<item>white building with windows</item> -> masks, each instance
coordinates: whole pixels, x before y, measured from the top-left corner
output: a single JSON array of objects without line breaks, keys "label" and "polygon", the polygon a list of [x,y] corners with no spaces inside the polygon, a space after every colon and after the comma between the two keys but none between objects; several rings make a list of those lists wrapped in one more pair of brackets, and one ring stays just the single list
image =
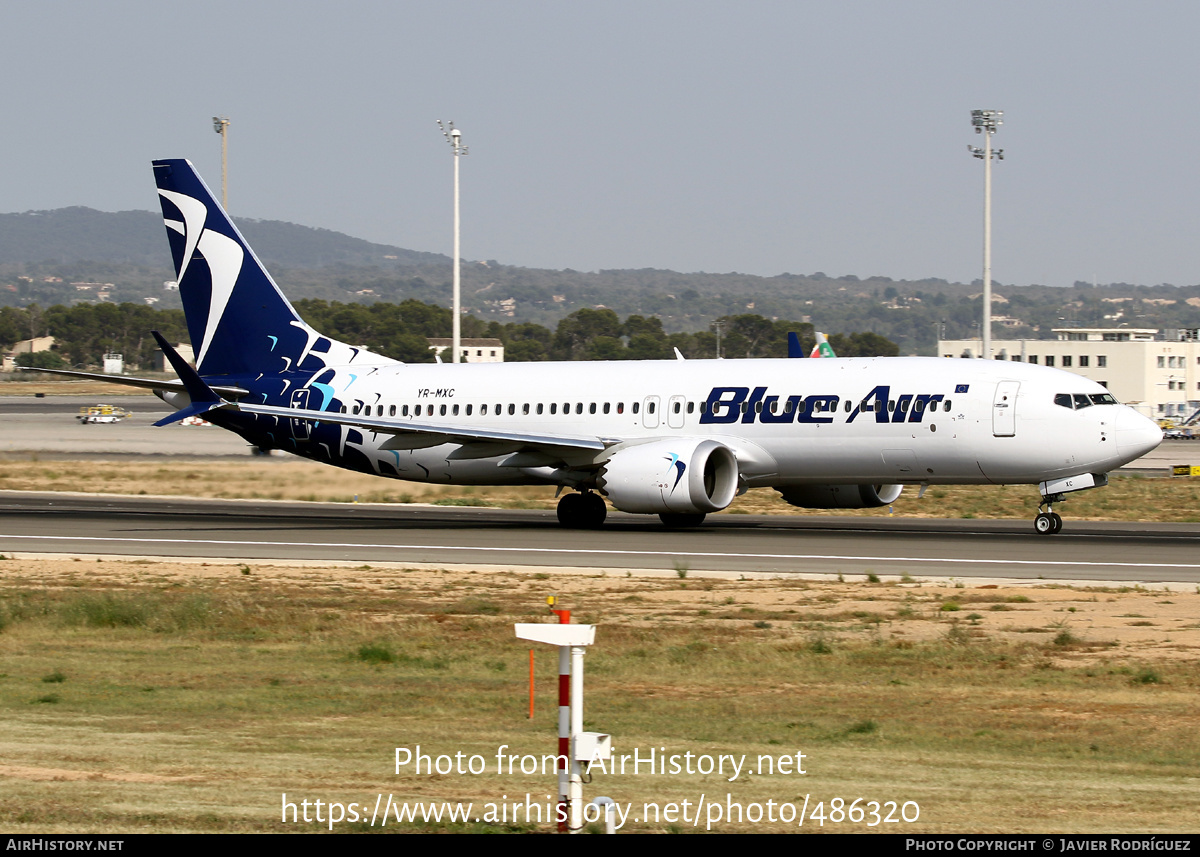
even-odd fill
[{"label": "white building with windows", "polygon": [[[1133,406],[1152,419],[1180,421],[1200,410],[1200,329],[1064,328],[1052,330],[1056,338],[1047,340],[992,340],[993,358],[1049,366],[1080,374],[1108,388],[1119,401]],[[946,358],[980,357],[980,339],[938,341],[938,355]]]},{"label": "white building with windows", "polygon": [[[464,338],[460,340],[462,355],[461,362],[470,363],[493,363],[504,362],[504,345],[500,339],[490,338]],[[450,362],[451,354],[445,352],[452,348],[453,342],[452,338],[429,338],[430,349],[441,357],[443,361]]]}]

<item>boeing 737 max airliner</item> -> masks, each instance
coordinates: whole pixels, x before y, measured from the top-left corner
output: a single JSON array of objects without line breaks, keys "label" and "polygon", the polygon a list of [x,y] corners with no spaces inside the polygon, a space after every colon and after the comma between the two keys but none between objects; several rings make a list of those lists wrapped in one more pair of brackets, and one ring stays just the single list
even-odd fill
[{"label": "boeing 737 max airliner", "polygon": [[695,526],[750,487],[772,486],[792,505],[814,509],[871,507],[893,502],[904,484],[1037,484],[1043,504],[1034,524],[1039,533],[1055,533],[1063,524],[1050,505],[1069,492],[1104,485],[1108,472],[1145,454],[1161,442],[1160,428],[1091,381],[1067,372],[1017,362],[927,358],[784,359],[408,365],[321,335],[298,316],[188,160],[160,160],[152,164],[196,360],[194,369],[155,333],[181,380],[122,379],[151,389],[179,410],[159,425],[197,414],[260,447],[280,449],[332,465],[391,478],[446,484],[541,484],[566,489],[557,516],[566,527],[595,527],[605,520],[605,498],[620,511],[659,515],[667,526]]}]

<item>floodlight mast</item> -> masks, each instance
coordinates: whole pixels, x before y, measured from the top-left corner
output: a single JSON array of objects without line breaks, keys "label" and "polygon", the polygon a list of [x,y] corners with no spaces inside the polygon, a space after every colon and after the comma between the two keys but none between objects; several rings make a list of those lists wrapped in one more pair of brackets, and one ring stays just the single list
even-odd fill
[{"label": "floodlight mast", "polygon": [[231,121],[226,117],[218,117],[214,116],[213,121],[214,131],[220,135],[222,140],[222,206],[228,214],[227,149],[227,143],[228,127]]},{"label": "floodlight mast", "polygon": [[461,283],[460,225],[459,160],[460,156],[468,154],[468,148],[462,145],[461,132],[454,127],[454,122],[443,123],[440,119],[436,121],[452,149],[454,158],[453,255],[452,337],[453,363],[461,362],[461,309],[460,305]]},{"label": "floodlight mast", "polygon": [[971,116],[976,133],[984,133],[985,141],[984,147],[968,146],[974,157],[985,160],[984,237],[983,280],[984,284],[983,301],[983,314],[981,330],[981,358],[991,359],[992,292],[991,285],[991,163],[993,158],[1003,160],[1003,149],[992,150],[991,137],[1002,123],[1003,111],[989,110],[973,110]]}]

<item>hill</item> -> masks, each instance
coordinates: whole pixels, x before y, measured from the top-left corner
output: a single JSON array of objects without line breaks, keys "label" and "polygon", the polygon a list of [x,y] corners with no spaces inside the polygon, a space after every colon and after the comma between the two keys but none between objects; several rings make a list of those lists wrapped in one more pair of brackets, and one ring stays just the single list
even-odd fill
[{"label": "hill", "polygon": [[[902,353],[934,354],[936,337],[967,338],[976,335],[981,312],[980,285],[933,279],[905,282],[884,276],[832,278],[820,272],[763,277],[739,273],[678,272],[658,269],[581,271],[525,268],[490,260],[463,262],[463,310],[485,322],[538,324],[553,329],[565,316],[582,309],[611,309],[623,318],[633,315],[658,318],[667,333],[705,331],[717,318],[751,314],[774,320],[810,322],[825,332],[870,332],[899,343]],[[103,212],[79,207],[0,216],[0,306],[141,302],[162,309],[180,309],[178,293],[163,288],[173,278],[159,215],[151,212]],[[336,232],[277,221],[238,219],[238,224],[290,299],[369,304],[412,300],[448,305],[452,262],[444,255],[372,243]],[[996,339],[1050,336],[1052,328],[1084,326],[1200,328],[1200,287],[1075,284],[1075,289],[995,283]]]}]

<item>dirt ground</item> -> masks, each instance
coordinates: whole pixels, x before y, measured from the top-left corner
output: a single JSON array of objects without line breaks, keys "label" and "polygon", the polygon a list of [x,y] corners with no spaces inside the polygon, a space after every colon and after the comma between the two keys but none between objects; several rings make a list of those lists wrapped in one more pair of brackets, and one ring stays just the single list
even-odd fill
[{"label": "dirt ground", "polygon": [[[918,642],[945,636],[949,630],[1001,642],[1053,643],[1057,660],[1077,666],[1102,656],[1107,659],[1200,661],[1200,587],[1175,583],[1154,588],[1065,586],[1043,581],[989,581],[958,583],[939,578],[898,578],[884,575],[877,584],[862,576],[848,576],[843,582],[826,575],[746,578],[736,574],[688,572],[685,579],[672,572],[610,573],[600,570],[491,568],[396,565],[353,566],[324,563],[245,563],[238,561],[123,560],[84,558],[12,558],[0,566],[1,588],[28,586],[50,589],[89,586],[132,588],[151,583],[157,587],[200,583],[241,582],[247,567],[260,585],[300,588],[382,591],[399,577],[433,603],[458,597],[445,594],[464,584],[487,586],[480,578],[493,573],[516,579],[531,592],[531,606],[541,603],[543,591],[608,623],[634,626],[713,615],[750,627],[763,622],[821,625],[840,638],[884,638],[889,642]],[[627,598],[632,580],[638,580],[638,599]]]}]

